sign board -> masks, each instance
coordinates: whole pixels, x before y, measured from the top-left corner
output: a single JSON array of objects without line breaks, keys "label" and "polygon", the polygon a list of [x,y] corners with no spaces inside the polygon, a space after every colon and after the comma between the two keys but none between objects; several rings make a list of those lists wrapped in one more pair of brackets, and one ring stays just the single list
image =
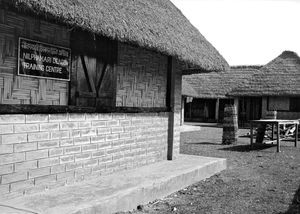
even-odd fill
[{"label": "sign board", "polygon": [[25,76],[30,76],[42,78],[53,79],[57,79],[66,81],[70,81],[71,57],[71,50],[68,48],[53,45],[27,39],[23,38],[19,38],[18,61],[18,75]]}]

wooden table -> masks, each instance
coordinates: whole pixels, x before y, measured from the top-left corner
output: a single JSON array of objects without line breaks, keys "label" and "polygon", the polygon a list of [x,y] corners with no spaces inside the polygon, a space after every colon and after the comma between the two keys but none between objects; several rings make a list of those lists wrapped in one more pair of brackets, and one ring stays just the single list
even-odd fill
[{"label": "wooden table", "polygon": [[250,135],[251,139],[250,140],[250,145],[252,149],[253,143],[253,125],[256,124],[266,125],[269,124],[272,126],[272,142],[274,139],[274,128],[276,125],[277,133],[277,140],[276,138],[277,144],[277,152],[280,152],[280,125],[294,125],[296,126],[295,135],[295,147],[297,147],[298,134],[299,120],[288,120],[270,119],[263,119],[259,120],[251,120],[250,123]]}]

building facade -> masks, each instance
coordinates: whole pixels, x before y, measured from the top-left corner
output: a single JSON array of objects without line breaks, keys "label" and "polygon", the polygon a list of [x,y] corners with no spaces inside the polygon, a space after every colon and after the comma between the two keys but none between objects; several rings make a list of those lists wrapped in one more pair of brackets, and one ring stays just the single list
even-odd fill
[{"label": "building facade", "polygon": [[300,59],[296,53],[289,51],[284,51],[284,52],[264,66],[260,70],[260,72],[253,74],[246,83],[245,85],[236,87],[232,91],[228,93],[229,96],[239,100],[242,106],[240,109],[240,113],[245,113],[246,117],[246,121],[253,119],[259,119],[264,117],[268,111],[277,111],[277,119],[300,119]]},{"label": "building facade", "polygon": [[[61,19],[74,11],[89,11],[89,0],[85,4],[58,3],[49,10],[48,6],[33,0],[32,4],[20,1],[2,1],[0,7],[0,198],[5,199],[55,188],[119,171],[133,168],[167,159],[171,160],[179,154],[181,99],[181,75],[186,63],[191,63],[194,59],[181,57],[179,52],[173,55],[146,38],[142,38],[138,41],[126,35],[117,35],[122,26],[103,28],[94,28],[94,19],[84,20],[85,14],[75,13],[73,19]],[[177,9],[169,2],[165,2],[160,6],[172,8],[176,13]],[[141,2],[133,2],[128,6],[129,14],[131,9]],[[205,63],[201,63],[196,64],[205,68]],[[66,4],[71,10],[65,10]],[[184,22],[189,22],[180,15]],[[226,68],[226,62],[221,60],[223,64]],[[112,37],[108,33],[116,33]],[[157,30],[156,35],[161,31]],[[141,43],[146,40],[146,44]]]}]

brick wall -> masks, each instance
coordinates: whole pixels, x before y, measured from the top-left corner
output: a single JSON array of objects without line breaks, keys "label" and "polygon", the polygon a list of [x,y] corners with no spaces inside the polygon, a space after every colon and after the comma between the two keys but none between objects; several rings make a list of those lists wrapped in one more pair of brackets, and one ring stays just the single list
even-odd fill
[{"label": "brick wall", "polygon": [[132,168],[166,159],[167,147],[168,113],[150,113],[148,114],[79,114],[25,115],[0,115],[0,198],[13,197],[59,187],[65,185],[116,171]]},{"label": "brick wall", "polygon": [[56,80],[49,80],[27,77],[17,76],[17,68],[18,38],[23,37],[48,43],[69,47],[70,41],[70,36],[67,28],[54,24],[29,17],[19,15],[17,13],[6,10],[0,8],[0,104],[28,104],[51,105],[66,105],[68,101],[68,82]]},{"label": "brick wall", "polygon": [[117,106],[137,107],[165,107],[166,105],[167,72],[167,56],[154,52],[121,43],[119,43],[118,52],[117,80],[116,103]]}]

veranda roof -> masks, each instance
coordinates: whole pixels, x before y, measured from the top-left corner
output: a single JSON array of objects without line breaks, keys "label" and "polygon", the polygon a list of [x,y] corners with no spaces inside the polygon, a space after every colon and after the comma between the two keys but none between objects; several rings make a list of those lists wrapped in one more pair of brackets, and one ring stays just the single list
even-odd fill
[{"label": "veranda roof", "polygon": [[300,59],[298,55],[294,52],[290,51],[284,51],[283,53],[273,60],[261,68],[261,72],[257,73],[253,75],[248,83],[242,86],[236,87],[233,91],[228,94],[231,96],[300,96]]},{"label": "veranda roof", "polygon": [[183,78],[182,81],[182,95],[192,97],[197,97],[198,95],[198,94],[185,78]]},{"label": "veranda roof", "polygon": [[[259,72],[259,69],[263,66],[232,66],[229,71],[225,72],[215,72],[198,74],[186,75],[183,76],[182,93],[183,95],[198,98],[227,98],[227,93],[231,92],[232,89],[237,87],[246,85],[252,75]],[[192,87],[194,92],[192,93],[190,92],[193,91],[186,86]]]},{"label": "veranda roof", "polygon": [[220,54],[174,5],[168,0],[2,0],[0,3],[8,4],[20,11],[27,12],[37,15],[43,18],[65,24],[71,27],[77,27],[93,33],[109,37],[109,38],[137,45],[141,47],[157,51],[177,58],[194,66],[198,66],[202,69],[208,71],[220,71],[226,69],[228,65],[224,58]]}]

